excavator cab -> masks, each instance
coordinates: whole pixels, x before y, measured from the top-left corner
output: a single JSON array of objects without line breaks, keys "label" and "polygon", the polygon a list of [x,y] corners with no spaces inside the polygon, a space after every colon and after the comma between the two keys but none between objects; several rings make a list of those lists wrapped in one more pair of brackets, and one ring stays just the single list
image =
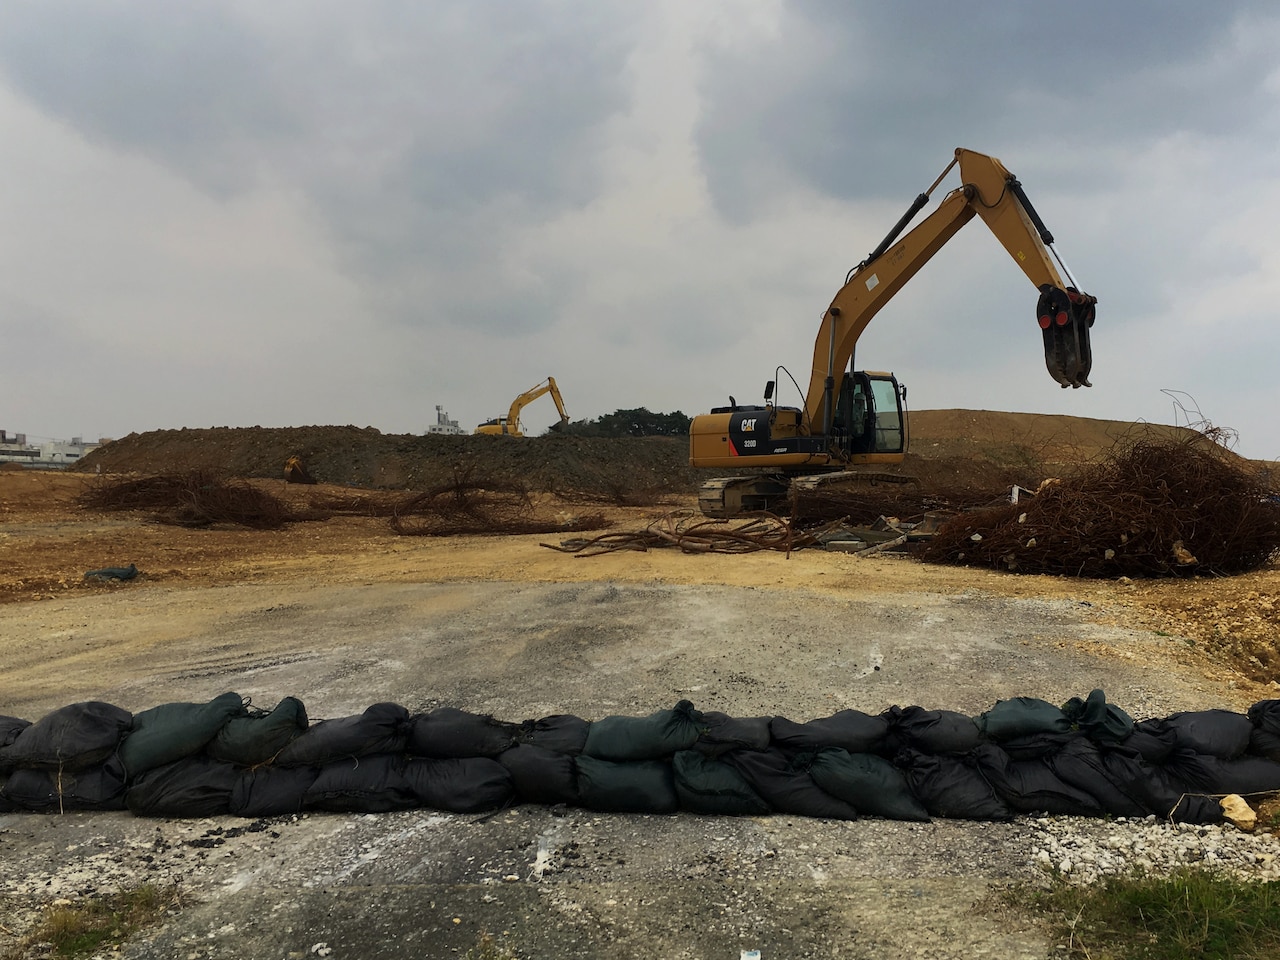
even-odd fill
[{"label": "excavator cab", "polygon": [[902,454],[906,448],[905,418],[901,403],[903,391],[892,373],[852,371],[843,378],[831,430],[832,445],[846,455],[853,456]]}]

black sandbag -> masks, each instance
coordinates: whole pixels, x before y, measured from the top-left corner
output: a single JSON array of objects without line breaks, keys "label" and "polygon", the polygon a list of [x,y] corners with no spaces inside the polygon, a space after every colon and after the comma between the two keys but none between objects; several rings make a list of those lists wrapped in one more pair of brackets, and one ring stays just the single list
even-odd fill
[{"label": "black sandbag", "polygon": [[240,694],[227,692],[206,703],[167,703],[134,715],[132,728],[120,747],[120,755],[130,779],[150,770],[200,752],[213,740],[229,720],[246,713]]},{"label": "black sandbag", "polygon": [[1273,733],[1261,727],[1255,727],[1250,736],[1248,754],[1280,762],[1280,734]]},{"label": "black sandbag", "polygon": [[317,767],[280,767],[272,765],[263,765],[244,770],[234,786],[229,803],[229,811],[232,815],[250,818],[290,815],[302,812],[305,795],[312,787],[320,772]]},{"label": "black sandbag", "polygon": [[845,820],[856,820],[859,812],[851,804],[828,793],[817,784],[806,767],[811,754],[793,755],[774,746],[767,750],[740,750],[725,755],[724,759],[738,770],[758,795],[776,812],[818,818]]},{"label": "black sandbag", "polygon": [[1134,721],[1123,709],[1106,701],[1104,692],[1100,689],[1093,689],[1084,701],[1077,697],[1069,699],[1061,708],[1069,720],[1087,736],[1100,743],[1113,744],[1123,742],[1134,730]]},{"label": "black sandbag", "polygon": [[679,805],[671,763],[659,760],[627,762],[607,761],[584,754],[573,758],[581,807],[596,811],[620,813],[647,813],[664,814],[677,812]]},{"label": "black sandbag", "polygon": [[104,702],[86,701],[58,708],[35,722],[19,729],[11,743],[0,748],[0,768],[32,767],[71,770],[100,764],[113,755],[131,726],[134,717],[130,712]]},{"label": "black sandbag", "polygon": [[1252,720],[1245,714],[1219,709],[1182,712],[1172,714],[1160,721],[1174,732],[1176,744],[1179,749],[1226,759],[1232,759],[1242,756],[1248,751],[1250,738],[1254,728]]},{"label": "black sandbag", "polygon": [[1026,813],[1038,813],[1095,817],[1102,814],[1102,809],[1092,795],[1062,781],[1044,758],[1014,761],[995,743],[984,743],[972,752],[971,758],[984,778],[992,787],[997,795],[1011,810]]},{"label": "black sandbag", "polygon": [[[1246,714],[1255,727],[1280,738],[1280,699],[1270,699],[1256,702],[1248,709]],[[4,721],[0,719],[0,729]],[[0,735],[0,743],[3,743],[3,739]]]},{"label": "black sandbag", "polygon": [[[32,724],[31,722],[20,718],[5,716],[0,716],[0,750],[12,744],[20,733]],[[4,769],[4,764],[0,761],[0,769]]]},{"label": "black sandbag", "polygon": [[911,748],[927,754],[963,754],[974,748],[981,740],[981,734],[974,719],[957,711],[939,710],[927,710],[919,706],[898,707],[894,705],[882,714],[889,726],[888,737],[883,752],[891,757],[901,748]]},{"label": "black sandbag", "polygon": [[137,816],[195,818],[228,814],[231,795],[243,771],[241,767],[199,753],[145,772],[129,781],[125,796],[128,809]]},{"label": "black sandbag", "polygon": [[772,745],[793,752],[811,752],[825,748],[840,748],[852,753],[874,753],[883,749],[889,728],[889,721],[883,716],[873,716],[851,709],[837,712],[831,716],[800,723],[781,717],[775,717],[771,722]]},{"label": "black sandbag", "polygon": [[962,758],[943,755],[929,755],[905,748],[894,757],[894,765],[903,772],[914,794],[932,817],[986,821],[1008,821],[1013,819],[1013,812],[976,768]]},{"label": "black sandbag", "polygon": [[862,815],[870,815],[896,820],[923,822],[930,820],[928,812],[914,795],[904,775],[888,761],[874,754],[859,753],[853,754],[839,748],[829,748],[816,752],[808,769],[816,784],[826,792],[848,803]]},{"label": "black sandbag", "polygon": [[309,725],[305,705],[296,697],[285,697],[270,711],[262,711],[249,708],[247,715],[230,719],[207,746],[207,751],[213,758],[248,766],[268,762],[293,739],[307,731]]},{"label": "black sandbag", "polygon": [[771,717],[735,718],[721,712],[702,713],[704,727],[693,748],[705,756],[715,757],[734,749],[767,749],[771,742]]},{"label": "black sandbag", "polygon": [[770,807],[751,787],[744,777],[730,764],[719,758],[706,755],[699,749],[679,752],[672,757],[672,769],[676,791],[681,809],[698,814],[737,816],[764,815],[770,813]]},{"label": "black sandbag", "polygon": [[1148,813],[1177,822],[1200,824],[1213,824],[1222,822],[1224,818],[1221,808],[1216,799],[1199,795],[1184,784],[1175,780],[1162,766],[1145,762],[1137,753],[1127,747],[1101,750],[1100,755],[1109,778],[1117,787],[1141,803]]},{"label": "black sandbag", "polygon": [[1280,792],[1280,763],[1260,757],[1248,756],[1228,760],[1184,750],[1178,750],[1171,755],[1163,766],[1166,773],[1190,790],[1213,795],[1239,794],[1244,795]]},{"label": "black sandbag", "polygon": [[1055,753],[1045,758],[1051,769],[1064,782],[1091,795],[1104,813],[1111,816],[1142,817],[1149,813],[1141,801],[1125,791],[1111,781],[1104,765],[1098,745],[1088,738],[1083,736],[1073,739]]},{"label": "black sandbag", "polygon": [[404,758],[399,754],[379,754],[345,758],[323,765],[303,798],[303,809],[336,812],[350,812],[373,813],[409,809],[419,805],[413,790],[402,773]]},{"label": "black sandbag", "polygon": [[999,741],[999,747],[1015,761],[1042,759],[1049,757],[1077,739],[1087,739],[1078,729],[1059,732],[1044,732],[1025,735]]},{"label": "black sandbag", "polygon": [[549,805],[563,804],[577,805],[579,800],[572,755],[530,744],[520,744],[508,749],[498,756],[497,760],[510,774],[517,801],[522,802]]},{"label": "black sandbag", "polygon": [[518,724],[495,720],[492,716],[476,714],[450,707],[443,707],[413,717],[406,749],[413,756],[441,759],[479,757],[496,757],[515,743],[520,728]]},{"label": "black sandbag", "polygon": [[411,723],[411,716],[404,707],[393,703],[376,703],[359,715],[323,720],[312,724],[307,731],[294,739],[280,751],[274,762],[284,766],[321,766],[347,758],[404,752]]},{"label": "black sandbag", "polygon": [[1044,733],[1063,733],[1071,731],[1071,722],[1060,707],[1039,698],[1027,697],[1017,697],[1006,700],[998,701],[992,708],[975,718],[980,730],[984,736],[997,742],[1010,739]]},{"label": "black sandbag", "polygon": [[571,756],[581,754],[586,744],[590,722],[577,716],[569,715],[554,715],[535,720],[528,720],[521,727],[516,737],[518,743],[533,746]]},{"label": "black sandbag", "polygon": [[46,769],[24,768],[15,770],[0,788],[0,796],[12,804],[13,808],[42,813],[57,813],[82,810],[121,810],[125,808],[125,770],[116,755],[104,763],[90,767],[59,771]]},{"label": "black sandbag", "polygon": [[1146,763],[1157,764],[1162,763],[1173,751],[1177,745],[1176,730],[1166,726],[1162,720],[1144,720],[1136,723],[1133,731],[1123,744],[1123,748],[1136,752]]},{"label": "black sandbag", "polygon": [[411,758],[406,762],[403,772],[420,806],[457,813],[475,813],[494,810],[510,805],[516,799],[513,776],[499,761],[491,758],[476,757],[443,759]]},{"label": "black sandbag", "polygon": [[689,700],[681,700],[671,710],[662,710],[645,717],[609,716],[591,723],[582,755],[592,758],[619,762],[666,759],[678,751],[690,749],[704,729],[701,715]]}]

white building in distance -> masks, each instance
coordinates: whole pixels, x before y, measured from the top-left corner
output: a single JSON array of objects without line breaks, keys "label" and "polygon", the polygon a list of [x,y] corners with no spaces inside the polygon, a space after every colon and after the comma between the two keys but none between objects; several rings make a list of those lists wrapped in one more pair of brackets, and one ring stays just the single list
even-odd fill
[{"label": "white building in distance", "polygon": [[426,431],[427,435],[463,435],[463,431],[456,420],[450,420],[442,405],[435,405],[437,419],[435,424],[429,425]]},{"label": "white building in distance", "polygon": [[85,442],[77,436],[69,441],[47,440],[39,444],[29,443],[26,433],[9,434],[6,430],[0,430],[0,463],[15,463],[34,468],[64,468],[74,463],[90,451],[107,442],[108,438],[101,438],[96,442]]}]

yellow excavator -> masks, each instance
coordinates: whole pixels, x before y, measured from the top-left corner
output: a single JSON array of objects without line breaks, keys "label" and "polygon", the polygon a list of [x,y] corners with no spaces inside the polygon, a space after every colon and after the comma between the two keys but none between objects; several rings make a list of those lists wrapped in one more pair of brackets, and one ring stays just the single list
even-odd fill
[{"label": "yellow excavator", "polygon": [[475,435],[496,435],[520,437],[524,436],[519,420],[520,414],[527,405],[546,394],[550,393],[561,419],[551,429],[559,429],[568,424],[569,420],[560,392],[554,378],[549,377],[536,386],[522,393],[512,402],[507,416],[488,420],[478,425],[474,432]]},{"label": "yellow excavator", "polygon": [[[811,375],[801,408],[773,404],[775,381],[766,383],[763,405],[740,405],[735,401],[693,418],[690,428],[690,465],[696,468],[754,469],[753,474],[718,478],[701,485],[699,509],[710,517],[730,517],[751,511],[775,509],[797,491],[834,483],[878,479],[902,482],[898,475],[875,472],[877,465],[902,464],[909,441],[904,408],[905,390],[891,373],[852,370],[856,342],[876,313],[976,214],[983,220],[1039,292],[1036,310],[1048,373],[1063,387],[1088,387],[1092,359],[1089,333],[1095,318],[1097,298],[1082,291],[1053,247],[1054,239],[1027,198],[1020,181],[996,158],[958,147],[953,160],[926,191],[920,195],[871,254],[851,270],[824,315],[815,342]],[[962,185],[948,192],[931,214],[902,235],[948,174],[958,165]]]}]

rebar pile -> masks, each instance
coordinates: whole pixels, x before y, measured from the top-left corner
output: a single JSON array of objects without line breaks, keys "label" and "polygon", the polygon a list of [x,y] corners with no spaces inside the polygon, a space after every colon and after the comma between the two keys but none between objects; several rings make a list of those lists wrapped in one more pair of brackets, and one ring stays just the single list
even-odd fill
[{"label": "rebar pile", "polygon": [[203,527],[221,523],[229,523],[261,530],[278,529],[294,519],[286,505],[278,498],[247,483],[223,479],[208,471],[199,470],[186,473],[100,480],[89,486],[79,499],[80,506],[99,510],[148,512],[157,522],[186,527]]},{"label": "rebar pile", "polygon": [[787,552],[820,543],[823,535],[831,529],[843,525],[838,521],[817,529],[802,531],[796,529],[785,519],[769,513],[759,513],[741,522],[708,520],[697,515],[681,515],[669,514],[651,523],[642,531],[609,533],[594,538],[563,541],[560,545],[541,544],[548,548],[581,556],[593,556],[621,550],[646,551],[653,548],[676,547],[687,553],[727,553],[738,554],[769,550]]},{"label": "rebar pile", "polygon": [[930,512],[968,509],[989,504],[1001,494],[995,489],[980,492],[964,489],[928,493],[904,492],[900,489],[884,492],[865,493],[838,489],[820,489],[792,494],[792,519],[807,523],[832,521],[842,519],[855,526],[871,525],[881,517],[895,517],[904,522],[917,522]]},{"label": "rebar pile", "polygon": [[394,531],[401,535],[440,536],[475,534],[532,534],[600,529],[610,525],[602,515],[567,517],[559,521],[535,518],[532,500],[523,485],[507,481],[474,478],[468,470],[457,472],[453,481],[399,501],[389,520]]},{"label": "rebar pile", "polygon": [[1203,436],[1181,441],[1139,440],[1112,452],[1071,480],[1047,481],[1030,501],[959,514],[944,524],[920,554],[925,562],[988,566],[1020,572],[1102,578],[1240,574],[1264,565],[1280,550],[1280,508],[1274,491],[1243,468],[1234,456]]}]

